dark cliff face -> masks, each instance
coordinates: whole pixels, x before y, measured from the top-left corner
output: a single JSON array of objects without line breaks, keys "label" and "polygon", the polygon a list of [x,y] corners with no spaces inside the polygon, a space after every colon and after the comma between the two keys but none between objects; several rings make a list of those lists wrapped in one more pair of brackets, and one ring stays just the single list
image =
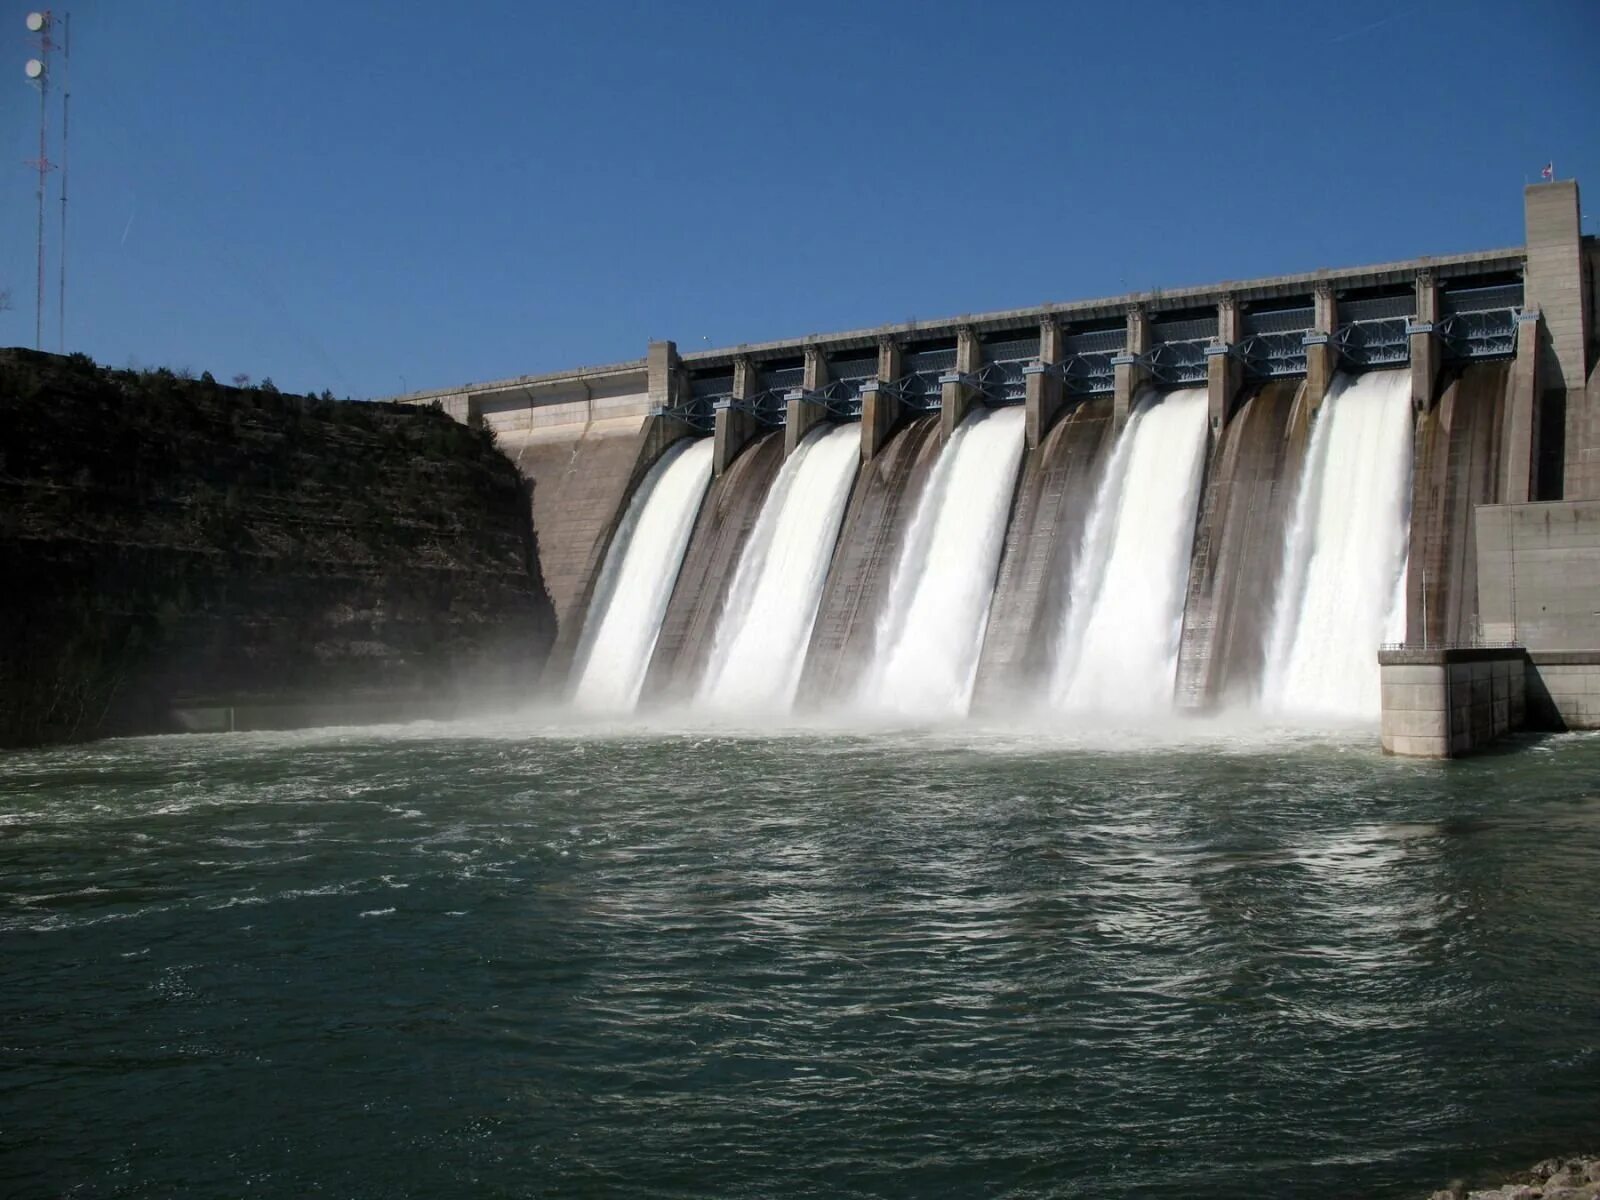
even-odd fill
[{"label": "dark cliff face", "polygon": [[437,700],[480,690],[531,692],[555,631],[530,522],[529,485],[483,432],[461,427],[437,410],[299,397],[179,379],[167,372],[108,372],[83,359],[0,350],[0,746],[166,730],[174,702],[365,698]]}]

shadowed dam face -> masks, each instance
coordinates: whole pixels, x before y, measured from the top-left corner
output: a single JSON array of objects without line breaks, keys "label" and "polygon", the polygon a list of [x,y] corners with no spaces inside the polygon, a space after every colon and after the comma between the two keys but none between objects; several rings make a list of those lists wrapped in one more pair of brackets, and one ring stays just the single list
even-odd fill
[{"label": "shadowed dam face", "polygon": [[1024,462],[1013,518],[1008,528],[980,666],[974,704],[979,710],[1004,707],[1016,696],[1034,694],[1044,681],[1054,630],[1053,620],[1065,609],[1067,591],[1081,544],[1084,522],[1093,501],[1101,457],[1111,439],[1112,399],[1101,397],[1080,402],[1062,417]]},{"label": "shadowed dam face", "polygon": [[1476,504],[1492,503],[1498,494],[1506,394],[1512,377],[1510,363],[1494,362],[1474,365],[1447,378],[1438,405],[1419,418],[1416,437],[1407,577],[1406,641],[1433,644],[1469,640],[1477,629],[1477,566],[1471,515]]},{"label": "shadowed dam face", "polygon": [[1256,384],[1213,438],[1205,389],[1141,392],[1123,431],[1114,433],[1110,398],[1072,402],[1034,453],[1024,454],[1022,407],[976,408],[941,446],[937,417],[906,420],[872,460],[860,465],[860,426],[824,424],[810,431],[786,460],[778,432],[761,435],[712,483],[709,439],[676,442],[643,477],[606,552],[586,617],[571,694],[589,711],[630,712],[638,699],[740,721],[809,710],[918,721],[960,718],[973,708],[1073,721],[1149,717],[1179,709],[1257,708],[1274,715],[1370,719],[1377,715],[1376,648],[1403,635],[1406,616],[1433,639],[1465,636],[1476,624],[1470,507],[1495,495],[1509,367],[1488,362],[1448,372],[1436,407],[1413,418],[1409,371],[1339,376],[1315,413],[1298,379]]},{"label": "shadowed dam face", "polygon": [[641,701],[647,704],[682,704],[694,695],[703,674],[736,567],[763,510],[768,493],[784,466],[782,432],[766,433],[710,485],[660,628]]},{"label": "shadowed dam face", "polygon": [[1278,584],[1281,580],[1285,529],[1292,506],[1309,427],[1309,415],[1296,409],[1305,389],[1301,381],[1273,381],[1247,398],[1226,428],[1210,465],[1195,536],[1177,672],[1175,703],[1184,708],[1214,708],[1253,702],[1260,689]]},{"label": "shadowed dam face", "polygon": [[905,529],[939,451],[939,418],[923,416],[908,423],[873,460],[861,466],[824,587],[801,678],[798,701],[802,707],[817,707],[850,696],[871,651],[876,618],[882,604]]}]

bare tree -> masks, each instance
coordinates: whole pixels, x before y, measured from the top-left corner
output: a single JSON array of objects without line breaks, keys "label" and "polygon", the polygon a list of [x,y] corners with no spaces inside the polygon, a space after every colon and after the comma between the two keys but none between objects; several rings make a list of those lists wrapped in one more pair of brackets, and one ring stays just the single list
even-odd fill
[{"label": "bare tree", "polygon": [[245,388],[249,386],[251,377],[246,373],[237,373],[232,378],[232,382],[235,387],[241,389]]}]

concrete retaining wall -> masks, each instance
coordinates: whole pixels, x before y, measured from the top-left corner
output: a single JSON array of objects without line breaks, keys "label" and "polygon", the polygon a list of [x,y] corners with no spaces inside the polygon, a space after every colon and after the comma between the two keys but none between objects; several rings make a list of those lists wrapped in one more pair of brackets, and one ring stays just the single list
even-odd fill
[{"label": "concrete retaining wall", "polygon": [[1528,727],[1559,731],[1600,729],[1600,650],[1582,651],[1536,651],[1530,653],[1527,686]]},{"label": "concrete retaining wall", "polygon": [[1383,699],[1381,737],[1385,754],[1435,758],[1455,757],[1471,753],[1524,724],[1526,709],[1526,656],[1521,649],[1408,649],[1379,652]]}]

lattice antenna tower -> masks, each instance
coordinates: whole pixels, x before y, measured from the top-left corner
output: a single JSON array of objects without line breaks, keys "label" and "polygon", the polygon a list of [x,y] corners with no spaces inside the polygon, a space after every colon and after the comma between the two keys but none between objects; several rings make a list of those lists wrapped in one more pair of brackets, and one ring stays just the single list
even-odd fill
[{"label": "lattice antenna tower", "polygon": [[65,320],[67,284],[68,153],[68,143],[70,128],[70,12],[63,14],[62,69],[63,96],[62,106],[60,228],[58,303],[58,321],[59,353],[66,354]]},{"label": "lattice antenna tower", "polygon": [[54,43],[51,36],[52,20],[50,11],[29,12],[25,18],[26,29],[32,34],[36,55],[25,62],[24,75],[40,93],[39,155],[37,160],[26,164],[38,170],[38,181],[36,327],[35,348],[41,351],[45,284],[45,202],[47,175],[52,166],[47,156],[49,62]]}]

